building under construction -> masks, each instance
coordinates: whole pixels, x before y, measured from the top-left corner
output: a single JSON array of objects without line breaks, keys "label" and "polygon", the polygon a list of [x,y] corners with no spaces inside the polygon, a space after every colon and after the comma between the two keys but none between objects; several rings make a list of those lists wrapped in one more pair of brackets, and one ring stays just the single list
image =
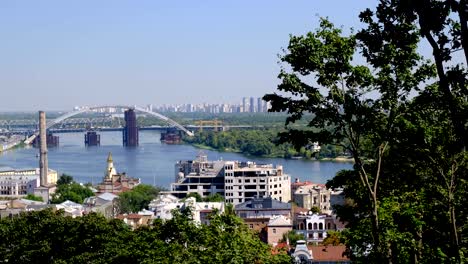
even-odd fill
[{"label": "building under construction", "polygon": [[125,122],[125,126],[123,130],[123,145],[126,146],[138,146],[139,142],[139,134],[138,136],[139,131],[137,125],[137,121],[135,112],[133,109],[129,109],[125,111],[124,116]]},{"label": "building under construction", "polygon": [[98,134],[94,131],[88,131],[85,135],[85,145],[88,146],[100,146],[100,135]]}]

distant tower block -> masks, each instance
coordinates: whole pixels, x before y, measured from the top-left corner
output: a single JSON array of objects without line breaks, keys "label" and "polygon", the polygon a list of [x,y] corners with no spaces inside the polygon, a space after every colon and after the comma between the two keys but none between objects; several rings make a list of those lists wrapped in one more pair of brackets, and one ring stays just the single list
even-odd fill
[{"label": "distant tower block", "polygon": [[126,146],[138,146],[139,142],[139,137],[138,133],[139,133],[137,125],[136,115],[134,110],[133,109],[129,109],[125,111],[124,116],[125,122],[125,126],[123,130],[123,145]]}]

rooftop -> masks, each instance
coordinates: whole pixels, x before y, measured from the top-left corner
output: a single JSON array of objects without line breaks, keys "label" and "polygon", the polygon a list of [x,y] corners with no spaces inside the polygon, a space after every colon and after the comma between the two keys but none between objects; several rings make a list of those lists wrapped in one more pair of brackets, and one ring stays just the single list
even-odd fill
[{"label": "rooftop", "polygon": [[243,203],[236,205],[235,209],[238,210],[250,210],[269,209],[277,209],[290,210],[291,208],[291,204],[283,202],[281,202],[270,197],[255,197],[253,199]]}]

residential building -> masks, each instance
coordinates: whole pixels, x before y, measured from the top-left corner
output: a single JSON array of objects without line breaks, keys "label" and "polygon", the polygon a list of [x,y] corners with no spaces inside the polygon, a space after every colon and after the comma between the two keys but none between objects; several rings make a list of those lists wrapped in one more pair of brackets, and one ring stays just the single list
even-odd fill
[{"label": "residential building", "polygon": [[105,217],[109,219],[113,219],[119,212],[117,201],[118,196],[112,193],[103,193],[96,196],[89,197],[85,199],[83,204],[85,212],[96,212],[101,214]]},{"label": "residential building", "polygon": [[172,210],[182,210],[186,208],[190,208],[194,222],[202,224],[210,224],[209,217],[210,215],[215,212],[223,213],[225,209],[225,205],[224,202],[196,202],[196,200],[193,196],[185,199],[177,199],[174,195],[162,194],[152,201],[149,205],[149,209],[154,212],[155,218],[160,219],[167,220],[172,219]]},{"label": "residential building", "polygon": [[249,112],[253,113],[256,112],[257,108],[256,110],[255,103],[255,99],[254,97],[250,97],[250,99]]},{"label": "residential building", "polygon": [[175,181],[171,185],[171,191],[165,193],[171,194],[179,198],[183,198],[192,193],[197,193],[204,197],[217,193],[224,197],[224,172],[223,170],[225,162],[220,160],[216,161],[208,161],[207,156],[201,153],[200,153],[195,160],[178,161],[175,166]]},{"label": "residential building", "polygon": [[[15,197],[24,196],[30,193],[31,195],[34,191],[34,187],[35,188],[39,187],[40,183],[40,168],[32,169],[15,169],[8,167],[2,167],[0,170],[0,196],[5,197]],[[48,184],[55,184],[57,180],[57,172],[48,168],[48,177],[47,175]]]},{"label": "residential building", "polygon": [[295,248],[291,255],[294,259],[296,263],[308,263],[312,264],[319,263],[336,264],[334,263],[346,264],[351,263],[348,257],[345,255],[346,249],[345,245],[333,246],[308,246],[305,240],[298,240]]},{"label": "residential building", "polygon": [[308,242],[318,243],[323,241],[323,239],[327,237],[328,233],[327,232],[331,230],[334,231],[339,231],[344,230],[345,224],[339,220],[336,216],[323,214],[314,214],[311,212],[306,213],[300,213],[294,216],[294,228],[296,232],[304,235]]},{"label": "residential building", "polygon": [[262,113],[260,112],[265,112],[264,109],[264,102],[262,98],[260,97],[258,98],[257,99],[257,112]]},{"label": "residential building", "polygon": [[226,161],[224,166],[225,184],[225,196],[226,202],[234,204],[242,203],[257,196],[262,197],[266,197],[268,196],[279,201],[288,202],[291,196],[290,191],[290,176],[283,173],[283,168],[280,164],[275,167],[271,164],[257,164],[254,162],[248,162]]},{"label": "residential building", "polygon": [[153,216],[149,214],[143,214],[137,213],[139,214],[132,213],[134,214],[121,214],[117,216],[116,215],[116,219],[120,219],[121,220],[126,224],[130,226],[133,230],[138,228],[138,227],[150,225],[152,220],[153,220]]},{"label": "residential building", "polygon": [[291,218],[288,218],[283,215],[279,215],[277,216],[273,216],[269,221],[267,225],[267,243],[276,246],[283,237],[284,234],[287,233],[292,230],[292,222]]},{"label": "residential building", "polygon": [[313,207],[319,208],[321,213],[327,214],[331,214],[332,210],[330,202],[331,195],[331,191],[327,189],[325,185],[321,184],[315,184],[307,182],[308,184],[297,187],[297,183],[295,183],[296,186],[294,187],[295,191],[293,197],[293,201],[300,207],[310,209]]},{"label": "residential building", "polygon": [[242,112],[249,112],[249,102],[247,97],[243,97],[242,102]]},{"label": "residential building", "polygon": [[280,201],[289,201],[291,197],[290,189],[291,185],[289,175],[284,174],[282,166],[278,165],[275,167],[271,164],[257,164],[253,162],[224,161],[220,160],[216,161],[208,161],[206,155],[200,154],[196,160],[176,162],[175,170],[176,176],[175,181],[171,186],[171,191],[165,192],[180,198],[186,197],[190,193],[197,193],[204,197],[213,194],[219,194],[225,197],[225,201],[234,205],[242,203],[252,199],[256,196],[264,197],[268,196]]},{"label": "residential building", "polygon": [[283,216],[291,220],[291,204],[283,202],[276,200],[271,197],[254,197],[254,198],[243,203],[236,205],[235,208],[236,215],[243,219],[250,229],[256,230],[260,230],[267,226],[270,220],[271,219],[277,216]]}]

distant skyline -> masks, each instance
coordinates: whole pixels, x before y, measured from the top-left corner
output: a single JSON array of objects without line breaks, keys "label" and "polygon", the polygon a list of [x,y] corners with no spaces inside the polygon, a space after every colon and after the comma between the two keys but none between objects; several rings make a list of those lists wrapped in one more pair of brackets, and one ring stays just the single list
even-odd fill
[{"label": "distant skyline", "polygon": [[358,13],[368,7],[375,8],[377,0],[281,1],[117,1],[31,1],[0,1],[0,79],[1,103],[0,112],[11,111],[66,110],[75,106],[92,105],[124,104],[129,105],[201,103],[240,103],[243,97],[259,97],[276,90],[279,68],[277,54],[288,44],[289,34],[303,34],[318,27],[318,16],[325,16],[338,26],[360,28]]}]

